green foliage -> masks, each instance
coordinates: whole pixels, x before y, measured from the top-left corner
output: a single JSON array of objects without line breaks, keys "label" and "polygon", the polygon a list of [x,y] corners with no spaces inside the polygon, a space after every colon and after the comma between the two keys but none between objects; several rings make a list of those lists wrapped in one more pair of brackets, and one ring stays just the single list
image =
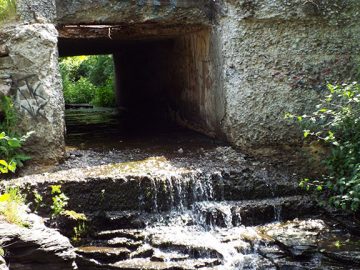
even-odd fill
[{"label": "green foliage", "polygon": [[0,132],[0,158],[1,156],[0,165],[0,174],[2,173],[15,172],[16,168],[23,166],[23,162],[31,158],[26,155],[18,151],[21,147],[23,142],[31,135],[31,132],[24,136],[20,138],[14,137],[10,137],[5,134],[5,132]]},{"label": "green foliage", "polygon": [[16,133],[16,129],[19,119],[12,100],[10,97],[4,96],[0,98],[0,174],[2,173],[15,172],[16,168],[23,166],[23,162],[30,159],[30,157],[22,153],[21,150],[22,144],[30,137],[33,132],[28,132],[25,136],[20,136]]},{"label": "green foliage", "polygon": [[328,146],[330,151],[324,162],[326,169],[326,174],[319,180],[304,179],[299,185],[308,190],[316,190],[323,197],[327,198],[329,203],[333,206],[354,211],[358,211],[360,206],[360,85],[356,83],[345,85],[328,85],[328,93],[316,107],[315,111],[309,115],[295,116],[288,113],[287,118],[295,119],[303,128],[305,138],[315,139]]},{"label": "green foliage", "polygon": [[114,83],[113,78],[111,78],[106,81],[106,84],[102,86],[96,87],[95,91],[95,95],[91,103],[96,106],[103,107],[114,107],[116,106],[114,88]]},{"label": "green foliage", "polygon": [[12,136],[17,134],[16,133],[15,129],[17,125],[19,119],[18,114],[14,106],[13,102],[11,98],[6,96],[4,96],[0,98],[0,130],[2,130]]},{"label": "green foliage", "polygon": [[0,22],[5,21],[7,21],[15,17],[16,13],[16,1],[14,0],[0,0]]},{"label": "green foliage", "polygon": [[73,242],[78,242],[86,235],[87,235],[89,230],[86,222],[84,221],[82,221],[78,223],[78,225],[73,228],[74,234],[72,238],[71,238]]},{"label": "green foliage", "polygon": [[73,103],[90,103],[96,106],[111,107],[115,106],[114,79],[114,69],[112,57],[109,55],[98,55],[94,56],[87,56],[67,57],[60,59],[60,69],[63,81],[63,85],[65,102],[70,104]]},{"label": "green foliage", "polygon": [[94,99],[95,93],[95,86],[86,78],[82,77],[78,80],[73,82],[65,79],[63,81],[64,92],[65,102],[70,104],[73,103],[92,103],[90,102]]},{"label": "green foliage", "polygon": [[42,205],[43,200],[43,196],[36,190],[34,190],[33,193],[34,197],[35,207],[34,211],[37,212],[38,210]]},{"label": "green foliage", "polygon": [[25,196],[22,195],[18,187],[11,187],[6,190],[6,192],[0,195],[0,214],[3,215],[8,222],[11,223],[23,226],[26,226],[26,224],[23,220],[23,217],[26,212],[25,209]]},{"label": "green foliage", "polygon": [[64,212],[65,211],[65,207],[67,206],[69,198],[61,191],[61,185],[52,185],[51,187],[50,185],[51,191],[52,196],[53,194],[52,200],[52,204],[50,207],[52,211],[52,217],[54,217],[58,216]]}]

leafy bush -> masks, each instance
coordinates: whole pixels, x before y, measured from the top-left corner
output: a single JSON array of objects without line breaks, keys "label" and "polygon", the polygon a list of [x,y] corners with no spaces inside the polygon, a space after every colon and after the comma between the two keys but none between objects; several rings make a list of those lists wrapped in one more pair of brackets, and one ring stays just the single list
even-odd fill
[{"label": "leafy bush", "polygon": [[113,79],[108,79],[105,85],[104,86],[96,87],[94,97],[90,104],[92,104],[96,106],[105,107],[114,107],[116,106],[114,88],[114,83]]},{"label": "leafy bush", "polygon": [[15,128],[16,128],[19,119],[18,118],[18,114],[14,106],[13,102],[11,98],[6,96],[2,96],[0,99],[0,130],[4,131],[10,135],[12,136],[16,134]]},{"label": "leafy bush", "polygon": [[61,191],[61,185],[52,185],[51,187],[50,185],[51,191],[52,196],[53,194],[52,200],[53,202],[51,206],[50,207],[52,211],[52,217],[54,217],[58,216],[64,212],[65,211],[65,207],[67,206],[69,198]]},{"label": "leafy bush", "polygon": [[87,56],[65,57],[60,60],[60,69],[63,81],[65,103],[89,103],[96,106],[109,107],[115,106],[114,79],[114,69],[112,57],[108,55],[97,55],[95,56]]},{"label": "leafy bush", "polygon": [[17,126],[18,122],[18,115],[15,109],[11,98],[4,96],[0,98],[0,174],[5,173],[11,172],[15,172],[16,168],[23,166],[23,162],[30,159],[30,157],[24,154],[20,150],[23,144],[33,132],[29,132],[23,136],[19,136],[15,130]]},{"label": "leafy bush", "polygon": [[288,114],[288,118],[295,118],[303,128],[304,137],[318,140],[329,147],[329,153],[324,162],[326,169],[326,174],[320,179],[305,179],[299,184],[308,190],[313,189],[320,191],[321,196],[326,198],[331,205],[337,207],[354,211],[358,211],[360,206],[360,86],[357,82],[351,84],[335,85],[328,84],[328,93],[316,107],[315,111],[309,115],[296,116]]},{"label": "leafy bush", "polygon": [[95,91],[96,87],[86,78],[82,77],[80,79],[74,82],[66,81],[64,84],[64,92],[65,102],[68,103],[90,103],[93,99],[95,95]]},{"label": "leafy bush", "polygon": [[23,166],[23,162],[30,159],[30,157],[26,155],[19,151],[21,147],[23,142],[33,133],[31,131],[26,135],[19,138],[15,137],[10,137],[5,134],[5,132],[0,132],[0,158],[1,156],[0,165],[0,174],[2,173],[15,172],[16,168]]}]

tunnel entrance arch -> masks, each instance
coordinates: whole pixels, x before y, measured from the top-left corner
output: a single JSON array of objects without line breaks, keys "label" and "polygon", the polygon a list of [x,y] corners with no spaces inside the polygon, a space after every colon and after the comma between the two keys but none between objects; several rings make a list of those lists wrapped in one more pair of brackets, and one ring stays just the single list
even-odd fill
[{"label": "tunnel entrance arch", "polygon": [[69,56],[93,54],[112,54],[114,59],[116,83],[116,98],[118,107],[126,110],[132,121],[140,121],[145,122],[171,120],[181,125],[214,137],[216,132],[218,122],[216,108],[217,97],[214,93],[216,85],[216,74],[215,55],[212,49],[211,29],[205,26],[197,25],[170,27],[158,27],[151,25],[141,25],[129,27],[122,25],[88,25],[58,25],[59,36],[58,43],[59,56]]}]

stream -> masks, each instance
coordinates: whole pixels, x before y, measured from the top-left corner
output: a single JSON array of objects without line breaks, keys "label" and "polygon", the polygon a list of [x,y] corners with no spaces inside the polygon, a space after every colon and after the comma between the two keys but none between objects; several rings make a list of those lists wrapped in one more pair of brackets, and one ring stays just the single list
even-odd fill
[{"label": "stream", "polygon": [[146,124],[140,128],[123,121],[122,116],[112,109],[73,109],[66,112],[67,132],[67,160],[39,177],[35,184],[38,190],[45,189],[47,179],[51,179],[52,183],[61,182],[64,191],[70,199],[69,208],[86,213],[89,221],[87,234],[76,242],[78,256],[77,261],[79,269],[175,270],[300,269],[360,269],[360,238],[352,234],[340,223],[341,215],[337,219],[328,215],[318,207],[308,195],[298,188],[299,175],[291,166],[271,164],[253,159],[223,143],[185,129],[171,125],[166,126]]}]

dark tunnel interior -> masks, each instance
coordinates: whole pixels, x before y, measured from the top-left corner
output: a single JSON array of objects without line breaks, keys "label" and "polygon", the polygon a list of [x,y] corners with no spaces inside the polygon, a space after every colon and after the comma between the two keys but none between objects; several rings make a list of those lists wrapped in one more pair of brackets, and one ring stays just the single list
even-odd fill
[{"label": "dark tunnel interior", "polygon": [[[209,48],[209,35],[208,30],[195,32],[167,37],[130,40],[123,39],[95,38],[60,37],[58,42],[59,56],[68,56],[102,54],[112,54],[114,60],[116,88],[116,103],[121,112],[118,116],[123,119],[121,125],[131,126],[131,131],[135,128],[152,130],[172,126],[181,126],[210,135],[213,131],[214,115],[213,105],[215,97],[209,94],[213,83],[211,76],[211,62]],[[67,124],[68,133],[72,128]]]}]

